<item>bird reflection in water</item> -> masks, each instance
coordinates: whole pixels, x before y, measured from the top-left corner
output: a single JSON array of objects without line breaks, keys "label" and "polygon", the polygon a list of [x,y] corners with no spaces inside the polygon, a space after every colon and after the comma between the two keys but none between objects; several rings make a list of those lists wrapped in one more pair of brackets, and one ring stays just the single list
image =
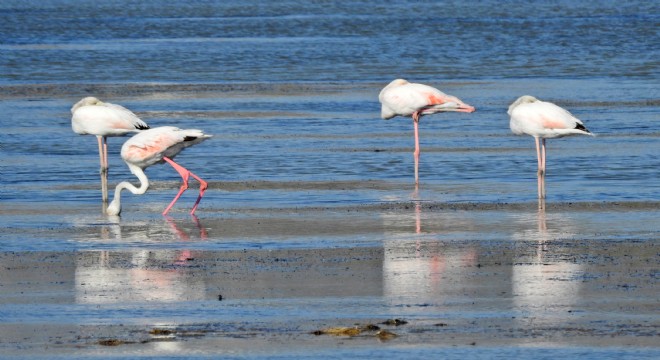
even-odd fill
[{"label": "bird reflection in water", "polygon": [[419,188],[417,184],[416,183],[415,188],[415,189],[412,195],[412,199],[415,205],[415,218],[416,232],[417,234],[421,234],[421,201],[419,193]]},{"label": "bird reflection in water", "polygon": [[[93,303],[98,304],[137,301],[177,301],[205,298],[205,283],[191,277],[187,271],[183,271],[194,259],[194,254],[188,249],[167,250],[155,249],[150,250],[132,249],[112,251],[108,250],[82,252],[78,258],[75,271],[76,283],[76,298],[78,303]],[[171,241],[181,241],[186,242],[207,239],[207,231],[198,219],[192,216],[193,227],[168,217],[162,224],[120,224],[118,219],[110,219],[110,224],[101,228],[101,237],[104,243],[110,245],[119,242],[123,244]]]},{"label": "bird reflection in water", "polygon": [[[573,237],[579,231],[569,217],[563,217],[558,213],[546,213],[546,204],[544,199],[539,199],[536,215],[530,212],[524,223],[520,225],[521,231],[514,234],[514,239],[521,243],[520,249],[530,249],[516,254],[517,262],[513,267],[511,276],[513,300],[514,307],[525,314],[554,314],[552,321],[563,322],[571,315],[565,310],[572,307],[580,301],[580,293],[581,281],[584,271],[583,264],[565,260],[571,257],[571,248],[563,245],[565,238]],[[526,242],[530,247],[523,246]]]},{"label": "bird reflection in water", "polygon": [[[173,218],[169,216],[164,216],[165,220],[173,231],[181,240],[186,241],[190,241],[190,236],[186,232],[181,230],[176,224]],[[192,220],[196,227],[199,232],[199,236],[198,236],[200,240],[207,240],[208,233],[205,227],[200,223],[199,219],[195,215],[191,215]]]},{"label": "bird reflection in water", "polygon": [[[417,186],[410,198],[414,214],[393,215],[384,221],[393,225],[405,219],[406,234],[393,232],[384,242],[385,253],[383,262],[384,296],[390,299],[420,304],[441,304],[443,300],[451,297],[457,290],[457,284],[464,284],[474,279],[470,270],[478,263],[477,249],[473,246],[460,243],[447,242],[441,239],[455,227],[467,226],[467,220],[454,213],[438,212],[430,212],[423,217],[423,195]],[[414,231],[411,227],[414,222]]]},{"label": "bird reflection in water", "polygon": [[[105,241],[130,242],[133,241],[149,241],[146,237],[153,238],[153,234],[162,234],[165,239],[161,238],[160,240],[176,240],[187,241],[196,240],[195,237],[200,240],[207,240],[208,236],[207,230],[196,215],[190,215],[193,224],[195,229],[186,231],[181,226],[182,221],[178,221],[178,226],[176,220],[169,216],[164,216],[165,221],[163,225],[142,223],[134,223],[130,224],[124,223],[123,227],[120,223],[121,219],[119,216],[107,216],[107,223],[100,227],[100,240]],[[176,236],[172,239],[166,239],[171,237],[164,234],[172,234]]]},{"label": "bird reflection in water", "polygon": [[539,237],[537,247],[537,258],[540,262],[543,257],[543,253],[547,251],[548,231],[546,219],[546,206],[544,198],[538,198],[537,222],[538,236]]}]

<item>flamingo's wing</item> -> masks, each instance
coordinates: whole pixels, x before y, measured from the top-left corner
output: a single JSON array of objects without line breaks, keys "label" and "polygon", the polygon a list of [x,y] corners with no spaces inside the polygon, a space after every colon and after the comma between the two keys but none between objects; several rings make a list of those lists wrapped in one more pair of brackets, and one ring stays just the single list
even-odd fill
[{"label": "flamingo's wing", "polygon": [[510,126],[512,131],[516,134],[526,134],[537,137],[560,137],[573,134],[591,134],[584,126],[582,122],[566,110],[550,102],[537,101],[530,103],[520,104],[511,111],[511,117]]},{"label": "flamingo's wing", "polygon": [[397,115],[406,116],[410,115],[415,112],[426,108],[445,103],[447,99],[447,95],[436,89],[427,85],[411,83],[406,85],[401,86],[390,89],[384,93],[381,99],[383,107],[387,109],[389,114],[395,114],[388,117],[392,117]]},{"label": "flamingo's wing", "polygon": [[148,125],[136,115],[131,111],[121,105],[109,103],[104,103],[100,105],[112,111],[115,115],[121,122],[126,128],[131,128],[137,130],[144,130],[149,129]]},{"label": "flamingo's wing", "polygon": [[160,160],[167,149],[183,141],[183,137],[179,133],[180,129],[173,127],[158,127],[137,134],[124,143],[121,152],[121,156],[125,161],[137,164],[143,163],[147,166],[152,164]]},{"label": "flamingo's wing", "polygon": [[193,129],[181,129],[174,127],[159,127],[144,131],[136,135],[127,141],[122,148],[121,154],[125,161],[143,164],[147,166],[159,161],[165,156],[171,158],[177,155],[182,149],[208,139],[211,135],[204,134],[201,130]]},{"label": "flamingo's wing", "polygon": [[539,101],[528,105],[529,107],[533,107],[533,110],[539,118],[540,124],[544,129],[573,129],[578,124],[582,125],[581,121],[575,117],[568,111],[550,102]]}]

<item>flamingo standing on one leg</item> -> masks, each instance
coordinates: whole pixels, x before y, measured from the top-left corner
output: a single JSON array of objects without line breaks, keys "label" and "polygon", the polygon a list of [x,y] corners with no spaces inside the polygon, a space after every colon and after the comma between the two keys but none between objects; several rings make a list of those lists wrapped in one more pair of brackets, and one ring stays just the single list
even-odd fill
[{"label": "flamingo standing on one leg", "polygon": [[379,99],[382,105],[381,116],[384,119],[388,119],[398,116],[412,116],[414,128],[415,144],[414,158],[415,164],[415,184],[418,185],[419,181],[418,170],[420,151],[418,125],[421,116],[431,114],[438,112],[465,112],[470,113],[475,111],[474,107],[464,103],[459,99],[455,97],[444,93],[437,89],[423,84],[415,83],[411,83],[403,79],[396,79],[383,88],[379,95]]},{"label": "flamingo standing on one leg", "polygon": [[144,194],[149,186],[149,181],[143,170],[147,167],[160,162],[167,162],[181,175],[183,182],[178,193],[162,214],[165,216],[181,195],[188,187],[189,175],[200,182],[200,190],[199,195],[190,213],[194,213],[207,187],[208,183],[171,159],[185,148],[199,143],[211,137],[200,130],[192,129],[183,129],[167,126],[146,130],[132,137],[123,144],[121,151],[121,157],[127,164],[132,173],[136,175],[140,181],[140,187],[138,188],[126,181],[120,183],[116,186],[113,200],[108,206],[107,211],[108,215],[118,215],[121,211],[120,197],[122,189],[127,189],[134,194]]},{"label": "flamingo standing on one leg", "polygon": [[578,134],[594,136],[583,124],[581,120],[578,119],[566,110],[552,103],[541,101],[532,96],[526,95],[520,97],[508,107],[508,113],[510,116],[510,127],[513,133],[518,135],[525,134],[532,135],[535,139],[537,156],[538,160],[538,195],[539,199],[545,199],[546,138],[556,138]]},{"label": "flamingo standing on one leg", "polygon": [[98,140],[100,163],[100,171],[102,186],[102,195],[103,207],[108,201],[107,176],[108,170],[107,147],[107,136],[121,136],[131,132],[149,129],[149,126],[131,111],[119,105],[103,102],[94,97],[86,97],[79,101],[71,108],[72,118],[72,128],[75,133],[83,135],[87,134],[96,135]]}]

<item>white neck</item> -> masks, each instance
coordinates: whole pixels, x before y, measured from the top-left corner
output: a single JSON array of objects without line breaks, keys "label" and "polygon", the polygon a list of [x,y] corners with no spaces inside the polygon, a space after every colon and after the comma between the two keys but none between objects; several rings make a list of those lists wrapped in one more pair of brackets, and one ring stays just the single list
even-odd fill
[{"label": "white neck", "polygon": [[132,193],[138,195],[144,194],[147,190],[149,186],[149,181],[146,175],[142,169],[136,165],[128,164],[128,166],[131,171],[140,181],[140,188],[136,187],[132,184],[126,181],[120,183],[116,186],[115,191],[114,197],[111,203],[108,205],[107,212],[108,215],[119,215],[121,211],[121,205],[120,201],[121,195],[121,190],[126,189]]}]

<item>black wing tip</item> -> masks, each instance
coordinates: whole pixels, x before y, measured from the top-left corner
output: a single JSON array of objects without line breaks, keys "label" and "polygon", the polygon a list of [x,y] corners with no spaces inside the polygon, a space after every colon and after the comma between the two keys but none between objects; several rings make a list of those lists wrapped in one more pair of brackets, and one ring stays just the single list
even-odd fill
[{"label": "black wing tip", "polygon": [[576,124],[575,129],[583,131],[588,133],[592,133],[582,124],[578,124],[580,123]]},{"label": "black wing tip", "polygon": [[193,141],[197,139],[199,137],[191,136],[185,136],[184,138],[184,142],[191,141]]},{"label": "black wing tip", "polygon": [[135,128],[138,130],[147,130],[151,128],[148,125],[144,124],[145,125],[141,124],[137,124],[136,126],[135,124]]}]

